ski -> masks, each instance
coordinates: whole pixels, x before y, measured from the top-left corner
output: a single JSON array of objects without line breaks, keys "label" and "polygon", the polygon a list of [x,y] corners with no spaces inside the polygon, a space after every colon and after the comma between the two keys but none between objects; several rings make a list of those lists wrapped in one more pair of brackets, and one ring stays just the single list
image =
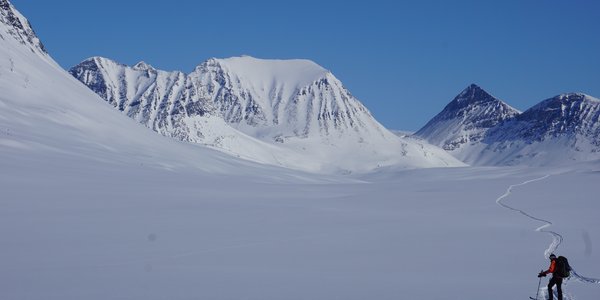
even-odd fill
[{"label": "ski", "polygon": [[528,297],[533,300],[537,300],[537,299],[533,297]]}]

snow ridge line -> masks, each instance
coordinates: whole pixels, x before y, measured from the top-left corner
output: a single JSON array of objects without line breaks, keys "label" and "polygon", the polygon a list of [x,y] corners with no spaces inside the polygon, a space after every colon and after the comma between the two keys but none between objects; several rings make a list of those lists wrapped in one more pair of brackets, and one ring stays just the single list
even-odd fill
[{"label": "snow ridge line", "polygon": [[513,188],[521,186],[526,185],[530,183],[543,180],[551,176],[546,174],[545,176],[525,181],[521,183],[517,184],[510,185],[506,191],[503,195],[496,199],[496,203],[502,207],[519,213],[535,221],[546,223],[534,230],[538,232],[543,232],[552,235],[552,241],[548,248],[544,251],[544,255],[547,259],[551,253],[555,252],[562,242],[564,238],[559,233],[549,230],[544,229],[550,227],[553,223],[547,220],[536,217],[520,209],[515,208],[505,204],[501,201],[511,195]]},{"label": "snow ridge line", "polygon": [[[535,231],[539,232],[543,232],[552,235],[553,240],[549,247],[543,252],[546,258],[558,248],[563,241],[563,237],[559,233],[549,230],[544,229],[551,226],[552,222],[534,216],[520,209],[515,208],[505,204],[501,201],[511,195],[513,188],[529,184],[530,183],[543,180],[551,176],[546,174],[545,176],[538,178],[528,180],[518,184],[514,184],[509,186],[505,193],[496,199],[496,203],[502,207],[509,210],[517,212],[533,220],[545,223],[545,224],[535,229]],[[592,278],[587,277],[579,275],[571,265],[571,274],[570,278],[572,278],[583,283],[600,284],[600,279]]]}]

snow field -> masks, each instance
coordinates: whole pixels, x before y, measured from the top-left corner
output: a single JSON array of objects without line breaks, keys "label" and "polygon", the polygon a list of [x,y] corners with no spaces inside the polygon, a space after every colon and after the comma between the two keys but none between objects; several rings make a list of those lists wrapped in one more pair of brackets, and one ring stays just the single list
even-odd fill
[{"label": "snow field", "polygon": [[[588,170],[562,173],[544,169],[488,168],[435,169],[397,172],[346,182],[296,183],[257,181],[245,176],[208,176],[189,171],[166,172],[149,168],[88,168],[76,166],[55,173],[41,164],[33,175],[29,169],[2,174],[4,195],[0,230],[3,253],[12,259],[0,262],[1,298],[62,299],[102,299],[111,298],[134,299],[375,299],[447,299],[457,295],[465,299],[504,299],[532,295],[537,283],[536,273],[549,264],[544,253],[551,241],[550,237],[535,231],[541,224],[500,207],[494,201],[512,185],[553,173],[551,177],[514,188],[504,202],[552,221],[552,229],[565,237],[556,253],[568,256],[577,273],[590,277],[599,276],[595,268],[600,258],[583,243],[582,232],[593,242],[599,241],[597,207],[590,188],[600,175]],[[580,299],[598,297],[600,286],[571,280],[564,290]],[[574,198],[572,189],[559,189],[560,183],[567,183],[579,193]]]}]

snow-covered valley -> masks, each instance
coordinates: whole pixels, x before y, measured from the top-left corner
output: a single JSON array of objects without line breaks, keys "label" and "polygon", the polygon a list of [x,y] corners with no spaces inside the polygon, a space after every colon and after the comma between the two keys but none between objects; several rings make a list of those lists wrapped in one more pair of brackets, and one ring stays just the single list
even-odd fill
[{"label": "snow-covered valley", "polygon": [[[51,59],[28,23],[6,0],[0,2],[0,299],[66,300],[71,299],[384,299],[525,299],[536,294],[538,270],[548,268],[548,251],[567,256],[577,275],[567,280],[564,289],[568,299],[596,299],[600,294],[599,267],[600,219],[596,185],[600,178],[600,161],[581,162],[559,167],[439,167],[405,158],[367,172],[306,172],[239,158],[205,146],[178,141],[158,134],[118,111],[70,75]],[[367,164],[357,162],[355,171],[376,163],[375,159]],[[299,169],[320,170],[319,163]],[[294,166],[315,162],[303,159]],[[339,162],[350,159],[340,155]]]},{"label": "snow-covered valley", "polygon": [[[312,183],[300,180],[257,179],[246,176],[216,176],[188,170],[165,171],[158,169],[77,162],[77,166],[55,166],[48,162],[25,168],[20,164],[13,167],[3,161],[1,178],[3,195],[0,223],[1,246],[4,259],[0,263],[0,296],[4,299],[391,299],[519,299],[534,295],[537,284],[536,272],[548,265],[545,253],[553,240],[551,236],[535,230],[543,224],[498,206],[496,201],[511,185],[550,175],[544,179],[514,188],[503,202],[554,223],[550,228],[565,238],[555,253],[566,255],[579,275],[598,278],[600,227],[595,185],[600,179],[600,164],[580,166],[574,170],[501,168],[473,168],[429,169],[375,174],[362,178],[333,178],[316,180]],[[564,289],[571,299],[594,299],[600,294],[600,285],[571,278]],[[278,172],[257,172],[257,178],[275,177]]]}]

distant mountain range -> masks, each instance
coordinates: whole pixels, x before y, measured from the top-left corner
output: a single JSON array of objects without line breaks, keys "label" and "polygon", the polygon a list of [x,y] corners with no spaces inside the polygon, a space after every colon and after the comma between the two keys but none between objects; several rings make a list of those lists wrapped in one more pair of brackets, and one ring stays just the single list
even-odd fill
[{"label": "distant mountain range", "polygon": [[264,141],[282,143],[291,138],[323,138],[353,135],[357,138],[367,135],[383,136],[388,132],[374,120],[366,108],[350,94],[330,72],[308,60],[264,60],[245,56],[226,59],[210,59],[200,65],[190,74],[157,70],[142,61],[131,68],[100,56],[91,58],[72,68],[69,72],[114,106],[139,122],[161,133],[191,142],[205,142],[206,138],[202,132],[194,129],[203,129],[201,123],[196,127],[189,123],[189,117],[217,116],[240,131]]},{"label": "distant mountain range", "polygon": [[308,60],[271,60],[243,56],[224,59],[210,59],[198,66],[190,74],[157,70],[143,61],[130,67],[105,58],[93,57],[71,68],[70,73],[117,109],[156,132],[184,141],[203,144],[250,160],[289,167],[340,172],[366,171],[385,166],[426,167],[463,165],[439,148],[409,137],[398,137],[376,121],[367,109],[343,85],[331,72]]},{"label": "distant mountain range", "polygon": [[[259,59],[247,56],[207,60],[189,73],[160,71],[143,62],[130,67],[105,58],[93,57],[72,68],[70,72],[79,82],[67,75],[52,59],[29,23],[7,0],[0,0],[0,57],[0,84],[2,88],[0,124],[8,131],[19,129],[40,145],[67,153],[76,153],[95,145],[107,151],[116,151],[112,141],[135,140],[134,136],[144,136],[144,140],[137,140],[134,153],[163,149],[162,153],[178,153],[171,144],[159,145],[128,123],[107,113],[103,105],[89,104],[90,100],[108,103],[137,122],[161,134],[178,140],[200,144],[250,161],[315,172],[337,173],[370,172],[381,167],[408,168],[441,167],[470,165],[546,165],[600,159],[600,100],[581,93],[564,94],[546,100],[522,113],[475,85],[469,86],[447,105],[444,110],[413,135],[405,132],[392,132],[382,126],[331,72],[308,60],[279,60]],[[22,143],[3,137],[0,142],[11,147],[24,147]],[[124,149],[131,147],[125,143],[118,146]],[[36,135],[42,127],[45,135]]]},{"label": "distant mountain range", "polygon": [[600,159],[600,100],[581,93],[571,93],[559,95],[543,101],[522,113],[486,92],[477,85],[470,85],[455,98],[437,115],[414,135],[443,148],[464,162],[474,165],[538,165],[561,164],[577,161]]},{"label": "distant mountain range", "polygon": [[[347,170],[366,169],[398,164],[397,153],[413,158],[412,166],[457,165],[426,143],[419,144],[406,133],[390,132],[378,123],[363,105],[348,92],[332,73],[308,60],[265,60],[246,56],[224,59],[211,59],[201,64],[191,73],[160,71],[143,62],[130,67],[105,58],[93,57],[70,69],[70,73],[115,107],[146,126],[164,135],[191,142],[205,144],[248,159],[287,166],[294,165],[290,161],[329,163],[339,166],[346,165],[341,159],[358,162]],[[598,99],[582,94],[565,94],[549,99],[522,113],[473,83],[455,97],[443,110],[412,136],[442,148],[463,162],[473,165],[535,165],[558,164],[599,158]]]}]

